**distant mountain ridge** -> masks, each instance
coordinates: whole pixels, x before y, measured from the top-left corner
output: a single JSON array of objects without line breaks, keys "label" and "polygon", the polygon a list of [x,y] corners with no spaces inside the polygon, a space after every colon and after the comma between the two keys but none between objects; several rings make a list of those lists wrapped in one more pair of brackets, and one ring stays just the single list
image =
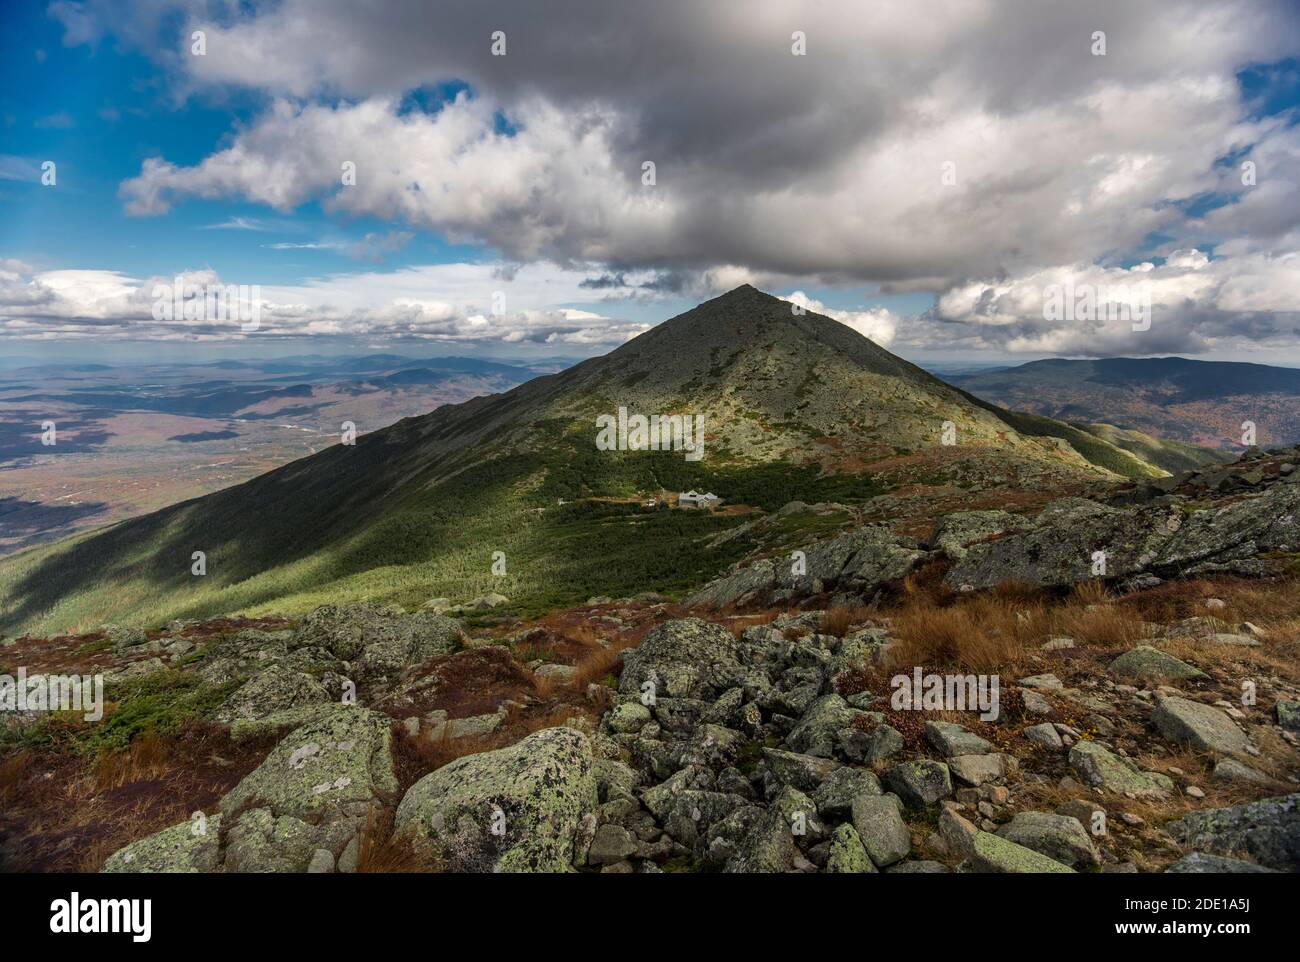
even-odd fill
[{"label": "distant mountain ridge", "polygon": [[1300,369],[1241,362],[1202,361],[1178,357],[1156,358],[1113,358],[1094,360],[1047,359],[995,372],[948,376],[947,381],[998,404],[1070,422],[1103,423],[1144,433],[1154,438],[1238,452],[1243,451],[1243,422],[1255,424],[1257,443],[1263,447],[1292,445],[1300,441]]}]

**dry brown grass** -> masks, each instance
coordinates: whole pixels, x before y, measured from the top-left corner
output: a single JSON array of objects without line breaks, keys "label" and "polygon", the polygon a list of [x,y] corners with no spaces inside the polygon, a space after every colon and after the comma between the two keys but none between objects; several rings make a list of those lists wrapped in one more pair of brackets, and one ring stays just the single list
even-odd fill
[{"label": "dry brown grass", "polygon": [[1058,609],[1053,620],[1055,633],[1073,638],[1079,645],[1106,647],[1130,646],[1138,643],[1145,637],[1145,626],[1142,617],[1131,609],[1104,602],[1081,602],[1074,599]]},{"label": "dry brown grass", "polygon": [[1141,641],[1145,634],[1144,620],[1138,610],[1117,604],[1099,581],[1080,584],[1067,598],[1057,597],[1035,586],[1008,580],[988,592],[963,595],[944,593],[922,583],[905,585],[896,609],[889,611],[893,634],[901,641],[894,653],[894,664],[950,665],[977,671],[1024,667],[1034,659],[1036,650],[1052,636],[1069,636],[1083,646],[1128,647]]},{"label": "dry brown grass", "polygon": [[360,836],[356,872],[361,873],[416,873],[438,871],[440,866],[431,862],[419,852],[408,837],[395,835],[393,831],[393,812],[386,810],[372,812]]},{"label": "dry brown grass", "polygon": [[562,629],[560,633],[563,638],[586,647],[598,648],[602,646],[605,636],[608,632],[602,633],[589,624],[569,625]]},{"label": "dry brown grass", "polygon": [[733,612],[727,612],[719,615],[723,620],[723,625],[738,641],[746,629],[753,626],[770,624],[780,616],[793,616],[799,614],[798,609],[788,606],[780,606],[765,609],[745,614],[737,614]]},{"label": "dry brown grass", "polygon": [[1094,578],[1075,585],[1071,591],[1071,599],[1076,603],[1082,605],[1102,605],[1110,603],[1113,599],[1105,584],[1099,579]]},{"label": "dry brown grass", "polygon": [[589,684],[602,682],[611,676],[617,677],[621,670],[621,652],[636,645],[631,639],[619,637],[610,641],[607,646],[597,646],[570,666],[575,670],[566,678],[548,677],[533,675],[533,683],[538,698],[543,701],[570,696],[583,696]]},{"label": "dry brown grass", "polygon": [[599,650],[574,665],[574,672],[567,681],[567,686],[576,693],[584,693],[590,684],[601,683],[610,678],[617,678],[622,669],[621,652],[631,645],[614,647]]},{"label": "dry brown grass", "polygon": [[21,784],[27,776],[34,759],[34,753],[29,750],[21,750],[0,761],[0,802],[8,802],[17,792]]},{"label": "dry brown grass", "polygon": [[[1292,576],[1269,579],[1250,579],[1222,576],[1169,581],[1155,588],[1123,598],[1121,603],[1139,610],[1148,620],[1170,622],[1193,616],[1213,616],[1232,624],[1247,620],[1266,628],[1289,622],[1300,621],[1300,579]],[[1225,602],[1225,607],[1214,609],[1206,607],[1206,600],[1216,598]]]},{"label": "dry brown grass", "polygon": [[899,594],[903,604],[927,603],[933,606],[940,606],[949,604],[959,597],[944,581],[949,566],[947,560],[940,560],[927,564],[907,575],[901,582]]},{"label": "dry brown grass", "polygon": [[1047,592],[1042,588],[1031,583],[1014,579],[1007,579],[995,584],[991,591],[992,596],[1000,601],[1011,604],[1026,605],[1046,602],[1048,598]]},{"label": "dry brown grass", "polygon": [[820,619],[819,628],[821,633],[838,637],[845,637],[854,627],[868,623],[872,620],[872,610],[864,606],[854,607],[836,606],[823,611]]},{"label": "dry brown grass", "polygon": [[208,810],[264,758],[271,744],[267,739],[235,744],[217,727],[199,725],[165,736],[140,736],[131,750],[91,756],[52,747],[9,757],[0,766],[0,782],[9,786],[8,796],[0,807],[0,839],[4,840],[5,868],[14,871],[98,871],[107,855],[133,841],[189,818],[194,810]]},{"label": "dry brown grass", "polygon": [[96,757],[92,771],[96,788],[102,792],[145,779],[156,778],[169,770],[174,764],[174,743],[151,731],[136,738],[127,749],[101,753]]},{"label": "dry brown grass", "polygon": [[1031,645],[1043,636],[1048,626],[1044,609],[1040,605],[1018,606],[987,595],[966,597],[946,607],[935,606],[928,595],[916,594],[911,603],[892,616],[892,632],[900,641],[892,653],[894,665],[949,665],[980,672],[1003,669],[1024,663]]}]

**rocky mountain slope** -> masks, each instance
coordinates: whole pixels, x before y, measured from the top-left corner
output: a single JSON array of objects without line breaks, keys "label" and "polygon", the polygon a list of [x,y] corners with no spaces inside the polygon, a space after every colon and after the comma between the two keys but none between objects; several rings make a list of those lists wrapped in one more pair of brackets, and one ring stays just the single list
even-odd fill
[{"label": "rocky mountain slope", "polygon": [[860,604],[929,563],[942,562],[947,583],[960,590],[988,588],[1007,581],[1046,587],[1066,587],[1092,578],[1130,586],[1155,585],[1165,578],[1217,573],[1257,576],[1285,571],[1300,557],[1300,448],[1254,452],[1233,465],[1202,469],[1128,486],[1096,488],[1093,498],[1076,497],[1050,502],[1034,515],[993,509],[944,514],[925,540],[894,533],[886,524],[869,525],[799,548],[804,563],[796,567],[786,553],[741,564],[694,595],[688,603],[719,606],[784,603],[833,593],[837,604]]},{"label": "rocky mountain slope", "polygon": [[[474,596],[495,589],[540,609],[595,594],[639,588],[679,591],[697,586],[744,546],[712,551],[701,546],[740,515],[691,519],[643,506],[686,489],[714,490],[732,510],[776,508],[794,498],[859,503],[887,488],[918,483],[1044,491],[1088,479],[1159,475],[1163,472],[1125,450],[1048,419],[1011,414],[958,391],[825,316],[793,313],[789,303],[744,286],[658,326],[609,354],[499,394],[449,406],[341,444],[232,488],[0,562],[0,632],[53,632],[117,620],[156,625],[173,618],[261,612],[301,613],[325,601],[376,599],[406,603],[436,595]],[[693,415],[705,419],[704,457],[692,462],[680,451],[597,451],[595,418],[621,409],[634,413]],[[506,576],[492,567],[496,551],[507,559]]]}]

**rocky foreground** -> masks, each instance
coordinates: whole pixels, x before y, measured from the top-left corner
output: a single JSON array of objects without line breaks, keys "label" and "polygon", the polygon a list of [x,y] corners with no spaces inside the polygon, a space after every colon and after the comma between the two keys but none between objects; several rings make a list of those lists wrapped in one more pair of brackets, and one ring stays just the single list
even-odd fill
[{"label": "rocky foreground", "polygon": [[[782,558],[752,561],[704,589],[687,608],[658,597],[594,599],[583,608],[523,624],[506,616],[472,628],[449,614],[490,613],[509,600],[488,596],[449,613],[442,599],[415,613],[372,605],[324,606],[297,622],[174,623],[161,633],[110,627],[87,637],[9,642],[3,658],[53,672],[77,665],[104,670],[113,691],[105,728],[44,729],[36,719],[4,748],[0,839],[58,850],[72,829],[51,829],[39,798],[54,771],[68,772],[99,738],[99,758],[135,757],[138,734],[111,752],[103,739],[142,716],[165,734],[158,758],[109,782],[89,776],[76,829],[86,832],[112,818],[130,834],[94,864],[107,872],[180,871],[352,872],[386,870],[660,872],[1300,872],[1300,592],[1289,562],[1300,544],[1297,452],[1275,452],[1242,464],[1048,508],[1036,517],[982,511],[944,518],[927,540],[908,540],[873,525],[806,546],[807,572],[787,581]],[[997,710],[897,701],[898,679],[938,673],[998,683]],[[204,746],[194,765],[221,768],[200,791],[175,780],[166,739],[194,739]],[[1094,551],[1106,551],[1108,589],[1091,576]],[[138,812],[147,807],[168,826],[145,836]],[[146,792],[180,794],[170,808],[143,801]],[[1053,587],[1088,580],[1089,588],[1053,594]],[[738,602],[782,607],[735,610]]]},{"label": "rocky foreground", "polygon": [[[263,762],[220,800],[199,833],[192,819],[128,845],[107,858],[103,871],[353,871],[376,816],[390,812],[392,836],[432,867],[455,871],[948,872],[1134,871],[1160,861],[1168,871],[1300,871],[1300,795],[1260,770],[1262,745],[1294,755],[1300,716],[1295,687],[1264,684],[1259,695],[1273,707],[1243,711],[1217,696],[1215,675],[1147,644],[1115,657],[1103,677],[1067,685],[1075,671],[1069,639],[1056,639],[1043,658],[1056,670],[1008,680],[999,719],[961,724],[893,707],[870,687],[873,666],[886,659],[892,642],[887,630],[872,625],[837,638],[817,630],[821,613],[786,616],[735,633],[697,617],[665,620],[625,653],[616,690],[589,694],[609,704],[597,723],[580,720],[535,731],[508,747],[464,755],[424,775],[399,794],[395,741],[413,732],[442,741],[474,737],[505,723],[508,711],[451,720],[436,711],[395,721],[378,708],[343,704],[292,665],[331,663],[347,655],[362,665],[381,707],[411,703],[429,677],[384,685],[390,669],[456,637],[453,623],[434,615],[401,616],[363,609],[320,611],[286,638],[244,636],[215,648],[200,671],[229,671],[254,645],[265,666],[222,707],[239,735],[288,728]],[[1220,808],[1197,804],[1215,789],[1275,796]],[[1190,750],[1200,770],[1136,761],[1138,743],[1175,761]],[[385,626],[391,637],[368,643],[354,629]]]}]

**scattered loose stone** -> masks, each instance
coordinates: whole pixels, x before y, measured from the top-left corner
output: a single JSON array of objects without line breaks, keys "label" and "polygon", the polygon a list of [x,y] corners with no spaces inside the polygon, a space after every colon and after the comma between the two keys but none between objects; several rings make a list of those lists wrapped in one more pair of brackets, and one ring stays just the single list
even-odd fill
[{"label": "scattered loose stone", "polygon": [[948,766],[953,776],[965,783],[974,786],[979,786],[991,780],[1004,777],[1006,773],[1004,755],[990,753],[977,755],[962,755],[948,758]]},{"label": "scattered loose stone", "polygon": [[976,735],[959,725],[938,721],[927,721],[925,725],[925,733],[928,741],[946,757],[969,755],[981,755],[992,751],[993,747],[988,741]]},{"label": "scattered loose stone", "polygon": [[1023,733],[1027,740],[1041,748],[1051,751],[1058,751],[1064,748],[1064,743],[1054,724],[1048,723],[1042,723],[1024,729]]},{"label": "scattered loose stone", "polygon": [[1047,651],[1054,651],[1076,648],[1076,643],[1073,638],[1065,637],[1057,637],[1049,640],[1040,646],[1040,650]]},{"label": "scattered loose stone", "polygon": [[1066,865],[1076,868],[1100,865],[1100,857],[1088,833],[1078,819],[1070,816],[1031,811],[1017,813],[1008,824],[998,829],[996,833],[999,837],[1034,850]]},{"label": "scattered loose stone", "polygon": [[1221,710],[1209,705],[1176,697],[1168,697],[1160,700],[1152,717],[1153,723],[1160,732],[1174,742],[1200,750],[1228,754],[1243,754],[1252,746],[1250,740]]},{"label": "scattered loose stone", "polygon": [[1170,795],[1174,786],[1169,777],[1159,773],[1142,771],[1131,761],[1116,755],[1095,742],[1081,742],[1070,750],[1068,758],[1069,764],[1084,780],[1087,784],[1130,797],[1163,799]]},{"label": "scattered loose stone", "polygon": [[1203,671],[1151,646],[1141,645],[1119,656],[1110,663],[1107,670],[1113,675],[1143,680],[1158,679],[1189,680],[1200,680],[1208,677]]},{"label": "scattered loose stone", "polygon": [[1022,690],[1021,694],[1025,710],[1030,714],[1043,716],[1052,714],[1053,710],[1051,703],[1037,691],[1029,690]]},{"label": "scattered loose stone", "polygon": [[1023,688],[1045,690],[1061,690],[1065,686],[1054,673],[1044,673],[1019,679],[1016,684]]},{"label": "scattered loose stone", "polygon": [[839,874],[858,874],[873,873],[877,870],[854,826],[846,823],[839,826],[832,834],[830,849],[825,868],[828,873]]},{"label": "scattered loose stone", "polygon": [[1242,860],[1204,853],[1195,852],[1181,858],[1166,869],[1166,873],[1185,874],[1241,874],[1272,873],[1276,871]]},{"label": "scattered loose stone", "polygon": [[1246,782],[1265,782],[1269,780],[1267,776],[1255,769],[1233,758],[1224,758],[1217,762],[1213,771],[1213,776],[1216,780]]},{"label": "scattered loose stone", "polygon": [[931,760],[925,759],[897,764],[886,771],[884,777],[885,787],[896,794],[909,808],[923,809],[952,794],[952,785],[948,765]]},{"label": "scattered loose stone", "polygon": [[855,800],[852,806],[853,826],[872,862],[878,867],[885,867],[906,857],[911,849],[910,833],[893,801],[883,796],[864,796]]},{"label": "scattered loose stone", "polygon": [[972,854],[968,862],[975,871],[997,873],[1072,873],[1073,869],[1040,853],[985,831],[978,831],[972,843]]},{"label": "scattered loose stone", "polygon": [[974,840],[979,831],[972,823],[956,811],[955,807],[950,803],[944,803],[940,811],[938,822],[938,834],[949,852],[954,856],[963,859],[970,858],[974,851]]}]

